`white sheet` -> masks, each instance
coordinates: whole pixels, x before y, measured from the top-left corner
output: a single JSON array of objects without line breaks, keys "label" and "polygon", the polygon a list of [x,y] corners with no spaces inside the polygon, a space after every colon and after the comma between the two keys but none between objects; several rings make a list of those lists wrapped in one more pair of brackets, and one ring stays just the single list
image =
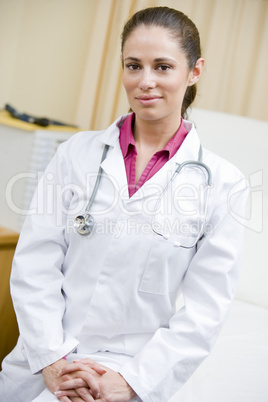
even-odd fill
[{"label": "white sheet", "polygon": [[207,359],[200,367],[189,381],[169,402],[268,402],[268,310],[264,308],[256,306],[236,300],[233,305],[230,315],[211,354]]}]

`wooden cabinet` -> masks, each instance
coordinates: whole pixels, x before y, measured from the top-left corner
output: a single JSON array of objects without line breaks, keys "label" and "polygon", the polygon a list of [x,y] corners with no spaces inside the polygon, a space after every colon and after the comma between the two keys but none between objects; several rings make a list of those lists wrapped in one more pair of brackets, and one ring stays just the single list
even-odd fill
[{"label": "wooden cabinet", "polygon": [[19,332],[10,294],[10,288],[9,283],[12,260],[18,239],[19,234],[13,231],[0,227],[0,303],[0,364],[3,359],[13,348],[16,344]]}]

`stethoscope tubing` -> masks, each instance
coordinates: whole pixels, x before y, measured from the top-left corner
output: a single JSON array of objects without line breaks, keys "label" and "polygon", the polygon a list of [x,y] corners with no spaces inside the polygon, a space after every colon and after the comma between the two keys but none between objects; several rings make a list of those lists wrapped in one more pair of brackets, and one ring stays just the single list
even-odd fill
[{"label": "stethoscope tubing", "polygon": [[103,170],[101,166],[107,155],[107,153],[109,149],[109,145],[107,143],[104,148],[97,176],[93,190],[90,198],[83,215],[78,215],[75,219],[74,223],[74,227],[80,235],[85,236],[86,236],[92,233],[94,225],[94,219],[90,212],[91,208],[93,204],[100,184],[100,182],[102,175]]},{"label": "stethoscope tubing", "polygon": [[[107,143],[104,148],[95,184],[89,201],[86,207],[85,211],[83,215],[79,215],[75,220],[74,226],[80,235],[87,235],[91,234],[93,229],[94,223],[94,219],[91,214],[90,211],[96,197],[97,192],[99,187],[102,175],[103,170],[101,166],[107,155],[109,149],[109,145]],[[152,231],[156,234],[166,239],[166,236],[156,231],[153,226],[154,222],[154,218],[157,212],[159,206],[163,197],[167,191],[177,175],[182,171],[182,169],[189,165],[194,165],[205,170],[207,173],[207,182],[208,190],[212,185],[212,174],[210,168],[206,164],[202,162],[202,148],[200,144],[199,154],[197,161],[193,160],[189,160],[179,164],[158,200],[155,207],[153,216],[152,221]],[[205,222],[205,218],[198,235],[193,245],[189,246],[185,246],[180,244],[179,242],[175,242],[173,246],[179,246],[183,248],[191,248],[195,246],[200,237],[204,227]],[[205,213],[205,217],[207,213],[207,207],[208,203],[206,201]],[[208,202],[208,192],[207,190],[207,200]]]},{"label": "stethoscope tubing", "polygon": [[102,175],[103,170],[101,166],[102,162],[105,160],[109,149],[109,145],[107,143],[104,148],[98,172],[97,177],[92,193],[89,201],[87,205],[85,210],[85,214],[89,214],[92,206],[94,202],[99,186]]},{"label": "stethoscope tubing", "polygon": [[[175,178],[182,170],[184,168],[189,165],[193,165],[205,170],[207,174],[207,190],[205,207],[204,216],[205,217],[207,216],[208,200],[209,195],[209,191],[212,186],[212,174],[210,168],[206,164],[199,160],[198,161],[190,160],[179,164],[158,200],[155,207],[154,212],[152,219],[152,231],[157,235],[162,237],[167,240],[168,236],[157,231],[154,227],[154,219],[157,213],[157,211],[163,197],[170,187]],[[204,219],[198,234],[193,244],[190,246],[183,245],[177,241],[174,242],[174,246],[181,247],[187,249],[194,248],[200,238],[204,228],[205,223],[205,219]],[[200,145],[199,158],[202,157],[202,149]]]}]

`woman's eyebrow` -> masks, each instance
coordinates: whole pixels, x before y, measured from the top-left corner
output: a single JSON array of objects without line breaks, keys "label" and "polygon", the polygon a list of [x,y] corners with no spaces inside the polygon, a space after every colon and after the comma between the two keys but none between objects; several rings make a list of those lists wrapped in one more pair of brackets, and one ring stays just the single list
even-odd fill
[{"label": "woman's eyebrow", "polygon": [[133,57],[127,57],[123,60],[125,61],[129,60],[138,62],[142,61],[140,59]]},{"label": "woman's eyebrow", "polygon": [[[167,57],[162,57],[154,59],[154,62],[175,62],[175,60],[171,58]],[[134,57],[128,56],[130,57],[127,57],[123,60],[125,61],[129,60],[137,62],[141,62],[141,60],[135,57]]]},{"label": "woman's eyebrow", "polygon": [[158,58],[154,59],[154,62],[175,62],[175,60],[171,58],[167,57],[160,57],[162,58]]}]

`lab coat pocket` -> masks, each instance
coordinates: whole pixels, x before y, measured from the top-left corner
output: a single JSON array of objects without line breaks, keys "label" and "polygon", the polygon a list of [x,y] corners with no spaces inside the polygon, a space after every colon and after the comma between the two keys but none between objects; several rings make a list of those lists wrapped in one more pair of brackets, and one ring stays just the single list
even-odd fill
[{"label": "lab coat pocket", "polygon": [[156,235],[152,242],[152,246],[149,255],[140,283],[139,290],[141,292],[163,295],[173,292],[178,291],[180,286],[181,280],[185,271],[185,269],[188,265],[188,257],[185,256],[187,261],[180,264],[181,251],[178,247],[174,247],[171,243]]}]

